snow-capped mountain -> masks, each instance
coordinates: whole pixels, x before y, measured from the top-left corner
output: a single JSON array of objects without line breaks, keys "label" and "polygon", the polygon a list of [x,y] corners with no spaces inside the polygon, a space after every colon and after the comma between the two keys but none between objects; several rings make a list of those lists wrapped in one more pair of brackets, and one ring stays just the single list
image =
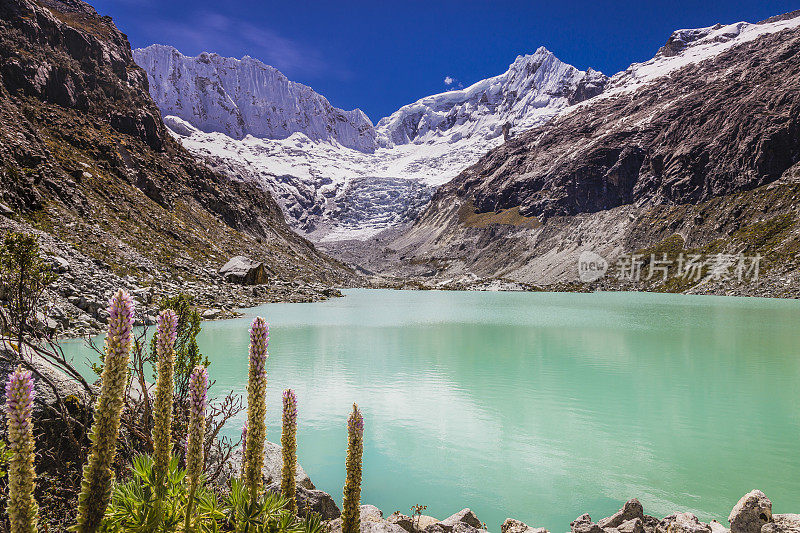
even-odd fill
[{"label": "snow-capped mountain", "polygon": [[674,31],[665,44],[661,47],[653,58],[647,61],[633,64],[625,70],[613,75],[604,94],[604,98],[632,92],[648,84],[672,73],[683,67],[711,59],[732,48],[757,39],[763,36],[800,26],[800,10],[782,14],[757,23],[741,22],[727,25],[717,24],[709,27],[692,29],[682,29]]},{"label": "snow-capped mountain", "polygon": [[448,142],[455,143],[467,138],[489,140],[499,137],[505,124],[518,131],[529,129],[552,117],[557,110],[599,94],[607,83],[608,77],[594,70],[582,71],[561,61],[545,48],[541,47],[533,55],[518,56],[505,73],[478,82],[464,89],[429,96],[401,108],[390,116],[382,119],[377,126],[379,145],[386,147],[412,143],[416,144]]},{"label": "snow-capped mountain", "polygon": [[[187,148],[236,180],[255,180],[270,189],[283,208],[289,224],[314,240],[364,239],[384,229],[413,219],[438,185],[448,181],[503,141],[503,127],[507,124],[512,134],[544,123],[569,106],[601,93],[609,78],[594,70],[584,72],[564,63],[542,46],[533,54],[518,57],[505,73],[476,83],[464,89],[429,96],[402,108],[373,126],[360,110],[346,112],[336,109],[308,87],[288,81],[280,72],[249,57],[238,60],[208,54],[188,58],[170,47],[155,45],[134,52],[135,60],[147,71],[152,94],[162,111],[167,125]],[[332,116],[339,129],[318,126],[330,123]]]},{"label": "snow-capped mountain", "polygon": [[559,60],[543,46],[530,55],[518,56],[505,73],[478,82],[466,88],[425,97],[380,120],[375,127],[360,110],[340,111],[307,86],[292,82],[275,69],[249,57],[238,60],[205,53],[195,57],[185,57],[173,48],[156,45],[134,52],[135,59],[148,73],[151,92],[171,130],[189,150],[234,179],[256,181],[270,190],[282,206],[288,222],[304,235],[318,241],[369,237],[385,228],[413,220],[437,186],[444,184],[504,142],[503,128],[507,126],[512,136],[541,125],[562,114],[577,111],[599,99],[631,93],[686,66],[713,58],[734,46],[797,25],[798,17],[790,13],[755,24],[742,23],[676,31],[651,60],[633,65],[610,78],[594,70],[581,71]]},{"label": "snow-capped mountain", "polygon": [[376,146],[373,124],[361,110],[346,111],[333,107],[328,100],[305,85],[288,80],[280,71],[248,56],[241,59],[225,58],[215,54],[203,53],[196,57],[188,57],[181,54],[172,46],[152,45],[146,48],[134,50],[134,60],[148,72],[151,94],[165,116],[170,115],[180,117],[204,132],[221,132],[234,139],[241,139],[248,135],[270,139],[284,139],[296,132],[301,132],[314,141],[334,141],[346,147],[365,152],[373,152]]},{"label": "snow-capped mountain", "polygon": [[[411,227],[395,238],[380,242],[381,256],[362,254],[361,267],[396,276],[414,274],[444,281],[499,277],[539,285],[573,282],[578,278],[578,265],[587,251],[611,264],[635,250],[663,250],[675,258],[681,251],[712,249],[722,255],[752,250],[768,250],[771,257],[796,257],[789,249],[797,243],[797,187],[800,169],[800,10],[759,22],[676,31],[650,61],[640,62],[613,76],[601,94],[567,109],[543,127],[532,129],[499,146],[436,191],[429,205]],[[689,290],[702,293],[751,294],[764,290],[761,279],[751,288],[737,288],[727,280],[717,284],[710,273]],[[764,249],[752,240],[751,234],[782,219],[792,221]],[[776,258],[769,276],[783,284],[798,269],[795,263]],[[649,286],[648,290],[675,290],[674,277],[668,282]]]}]

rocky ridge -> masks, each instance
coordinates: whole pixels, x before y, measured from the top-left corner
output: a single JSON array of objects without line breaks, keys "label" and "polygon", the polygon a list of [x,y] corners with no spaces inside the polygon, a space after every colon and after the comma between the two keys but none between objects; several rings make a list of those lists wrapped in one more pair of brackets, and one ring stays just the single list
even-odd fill
[{"label": "rocky ridge", "polygon": [[96,264],[84,273],[116,280],[131,275],[137,285],[180,289],[190,282],[205,285],[210,271],[217,269],[234,255],[246,255],[266,264],[271,282],[288,287],[296,283],[346,284],[353,279],[352,271],[321,253],[287,226],[279,207],[266,191],[250,183],[236,183],[200,164],[169,135],[149,94],[146,74],[132,60],[129,42],[108,17],[102,17],[80,0],[9,0],[0,4],[0,113],[4,126],[0,134],[0,220],[4,229],[37,230],[49,236],[63,258],[71,258],[70,248]]},{"label": "rocky ridge", "polygon": [[[403,277],[417,276],[429,286],[461,284],[470,279],[505,279],[549,288],[581,290],[629,289],[748,295],[799,296],[796,255],[800,234],[797,222],[797,171],[800,158],[800,105],[797,83],[800,66],[800,11],[759,23],[677,32],[652,61],[636,65],[610,80],[608,91],[495,149],[436,192],[429,207],[407,232],[382,245],[380,257],[370,257],[366,270]],[[579,279],[579,259],[584,251],[598,254],[611,266],[629,254],[642,254],[642,267],[647,269],[653,256],[678,261],[681,255],[700,254],[707,263],[697,280],[657,279],[620,280],[607,277],[587,283]],[[719,256],[761,255],[764,259],[757,284],[708,276],[712,260]]]},{"label": "rocky ridge", "polygon": [[212,320],[240,316],[238,309],[271,302],[312,302],[342,295],[339,291],[321,283],[269,279],[259,284],[243,284],[227,281],[219,270],[211,267],[193,273],[190,279],[187,273],[173,275],[150,262],[145,262],[141,265],[148,273],[137,276],[117,273],[102,260],[85,255],[74,247],[41,230],[0,217],[0,230],[22,232],[37,236],[42,254],[57,275],[56,280],[46,290],[44,296],[45,306],[36,318],[46,334],[63,338],[91,336],[102,333],[106,328],[108,316],[108,302],[112,294],[121,288],[130,292],[136,304],[135,325],[154,325],[161,300],[181,293],[192,297],[203,319]]}]

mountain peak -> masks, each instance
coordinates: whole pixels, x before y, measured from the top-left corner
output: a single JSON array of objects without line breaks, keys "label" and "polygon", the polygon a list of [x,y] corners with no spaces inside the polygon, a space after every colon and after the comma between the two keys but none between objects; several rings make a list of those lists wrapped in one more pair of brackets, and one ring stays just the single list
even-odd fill
[{"label": "mountain peak", "polygon": [[344,146],[365,152],[373,152],[376,146],[374,128],[367,116],[359,109],[348,111],[333,107],[328,100],[305,85],[291,81],[277,69],[249,56],[240,59],[224,57],[214,53],[204,52],[195,57],[185,56],[172,46],[152,45],[133,51],[134,60],[147,72],[151,92],[164,116],[173,115],[185,120],[204,132],[219,132],[235,139],[241,139],[249,135],[267,139],[285,139],[297,132],[302,132],[314,141],[336,142]]},{"label": "mountain peak", "polygon": [[466,88],[426,97],[402,107],[389,117],[381,119],[377,125],[379,145],[389,147],[402,144],[429,142],[451,142],[467,137],[477,137],[489,140],[501,137],[503,125],[507,123],[519,131],[532,127],[545,121],[567,106],[600,93],[608,78],[596,71],[582,71],[560,60],[544,46],[540,46],[533,54],[519,55],[505,73],[477,82]]}]

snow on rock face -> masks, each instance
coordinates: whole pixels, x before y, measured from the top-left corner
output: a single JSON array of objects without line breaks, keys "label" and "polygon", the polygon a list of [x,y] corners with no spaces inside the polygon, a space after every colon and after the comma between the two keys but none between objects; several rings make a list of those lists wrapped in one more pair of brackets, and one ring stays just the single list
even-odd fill
[{"label": "snow on rock face", "polygon": [[519,56],[505,73],[478,82],[464,89],[429,96],[403,107],[377,124],[378,142],[383,147],[412,143],[441,142],[456,143],[466,138],[489,141],[502,135],[502,126],[508,122],[512,131],[523,131],[546,121],[567,106],[599,94],[609,79],[601,73],[590,69],[585,72],[561,61],[545,48],[541,46],[533,55]]},{"label": "snow on rock face", "polygon": [[167,116],[163,119],[171,133],[194,155],[204,160],[212,168],[236,180],[254,181],[267,188],[282,207],[285,217],[296,230],[316,241],[359,239],[368,238],[386,228],[412,221],[427,204],[434,189],[418,178],[392,178],[391,159],[384,158],[384,166],[376,165],[377,156],[325,142],[313,141],[300,132],[281,140],[270,140],[247,136],[239,141],[217,132],[205,133],[179,117]]},{"label": "snow on rock face", "polygon": [[289,80],[280,71],[248,56],[241,59],[225,58],[215,54],[203,53],[196,57],[186,57],[171,46],[152,45],[146,48],[133,50],[134,60],[147,72],[151,94],[164,115],[172,115],[184,119],[202,131],[223,133],[234,139],[241,139],[248,135],[269,139],[284,139],[296,132],[301,132],[313,140],[335,141],[346,147],[365,152],[371,152],[376,148],[374,127],[368,117],[360,110],[345,111],[332,106],[327,99],[313,91],[310,87]]},{"label": "snow on rock face", "polygon": [[[361,115],[360,138],[341,134],[323,135],[315,122],[297,120],[276,133],[273,107],[285,110],[309,101],[331,110],[329,102],[309,88],[289,81],[278,71],[249,58],[237,60],[206,53],[189,59],[170,47],[155,45],[134,52],[135,60],[147,71],[152,93],[170,130],[190,151],[233,179],[258,181],[271,191],[282,207],[288,222],[297,230],[315,240],[366,238],[383,229],[410,221],[431,197],[433,188],[448,181],[503,141],[503,125],[508,123],[514,131],[522,131],[549,120],[570,105],[600,93],[609,78],[596,71],[583,72],[559,60],[543,47],[531,55],[518,57],[507,72],[464,89],[426,97],[382,120],[376,129],[360,111],[349,112]],[[303,96],[294,98],[291,91],[300,91]]]},{"label": "snow on rock face", "polygon": [[710,59],[733,47],[753,40],[765,35],[800,26],[800,10],[777,16],[758,23],[739,22],[727,25],[717,24],[711,27],[692,29],[683,29],[673,32],[667,42],[652,59],[641,63],[634,63],[624,71],[615,74],[610,81],[602,97],[612,97],[622,93],[634,91],[685,66]]}]

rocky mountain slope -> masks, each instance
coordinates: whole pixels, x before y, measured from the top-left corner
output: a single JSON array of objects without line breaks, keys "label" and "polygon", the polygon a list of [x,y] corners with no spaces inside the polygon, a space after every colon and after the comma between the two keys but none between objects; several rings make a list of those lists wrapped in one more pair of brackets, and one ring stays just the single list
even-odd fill
[{"label": "rocky mountain slope", "polygon": [[[426,97],[381,120],[375,128],[360,121],[356,127],[364,142],[355,142],[349,129],[344,135],[333,127],[329,136],[321,135],[316,123],[310,120],[290,122],[291,129],[278,131],[235,126],[249,123],[249,118],[242,119],[239,102],[257,102],[259,106],[293,110],[294,116],[316,116],[318,100],[327,101],[312,91],[307,96],[274,89],[277,80],[290,87],[308,88],[288,81],[277,71],[250,58],[237,60],[206,53],[194,58],[183,56],[170,47],[154,46],[135,51],[136,60],[149,74],[151,93],[164,114],[167,125],[185,147],[217,169],[235,179],[265,184],[273,192],[291,225],[314,240],[331,241],[352,238],[366,238],[382,230],[414,220],[435,189],[503,141],[503,126],[507,125],[512,135],[548,121],[562,110],[601,92],[609,79],[596,71],[584,72],[562,62],[543,47],[531,55],[519,56],[506,72],[463,89]],[[336,116],[362,115],[360,111],[332,110]],[[357,209],[358,203],[369,203],[370,209]]]},{"label": "rocky mountain slope", "polygon": [[230,256],[242,254],[264,261],[272,279],[343,282],[351,277],[350,270],[318,252],[309,242],[293,233],[285,223],[280,208],[265,190],[255,184],[234,182],[199,163],[167,133],[158,109],[149,94],[146,73],[134,63],[127,38],[111,22],[81,0],[1,0],[0,11],[0,163],[2,222],[3,229],[37,228],[96,262],[95,267],[155,284],[164,279],[209,281]]},{"label": "rocky mountain slope", "polygon": [[[612,263],[625,254],[642,251],[645,272],[651,252],[666,253],[675,260],[682,253],[765,255],[762,274],[772,276],[773,290],[797,293],[797,182],[800,139],[800,11],[753,24],[746,23],[675,32],[654,58],[614,76],[602,94],[567,111],[546,125],[535,128],[498,147],[437,191],[430,205],[410,231],[390,244],[389,250],[411,270],[444,280],[465,276],[502,277],[538,284],[577,281],[579,254],[591,250]],[[708,279],[707,268],[695,283],[679,281],[643,283],[656,288],[713,292],[725,291],[753,293],[759,289],[720,284],[720,279]]]}]

